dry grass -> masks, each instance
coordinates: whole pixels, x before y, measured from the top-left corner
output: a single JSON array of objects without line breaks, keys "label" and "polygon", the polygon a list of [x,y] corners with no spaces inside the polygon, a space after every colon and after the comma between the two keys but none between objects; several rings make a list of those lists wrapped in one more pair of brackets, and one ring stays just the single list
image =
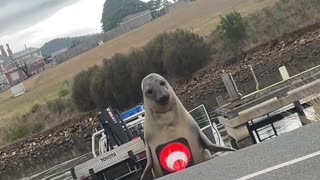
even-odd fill
[{"label": "dry grass", "polygon": [[75,109],[71,101],[70,102],[70,97],[66,96],[68,97],[53,99],[55,100],[49,100],[44,104],[37,104],[33,105],[30,111],[26,113],[22,114],[17,114],[10,118],[7,118],[5,128],[0,128],[0,146],[13,141],[21,139],[33,134],[46,130],[78,115],[78,113]]},{"label": "dry grass", "polygon": [[58,96],[62,83],[67,80],[70,82],[74,76],[82,70],[95,64],[101,64],[103,59],[111,56],[115,53],[127,52],[131,47],[140,47],[160,33],[178,28],[189,30],[191,30],[202,35],[208,35],[214,28],[219,19],[219,15],[229,12],[234,8],[245,15],[273,4],[276,0],[219,0],[197,0],[197,1],[162,17],[144,26],[117,38],[72,59],[54,68],[48,70],[25,81],[24,84],[28,92],[22,96],[17,98],[13,98],[10,91],[5,92],[0,94],[0,125],[4,126],[5,120],[18,113],[22,114],[29,111],[32,106],[37,103],[42,103],[47,100],[54,99]]},{"label": "dry grass", "polygon": [[312,24],[320,20],[320,2],[317,0],[310,0],[306,1],[300,0],[284,0],[274,4],[274,6],[265,8],[262,10],[255,13],[250,14],[247,18],[248,22],[248,33],[249,34],[247,41],[248,48],[264,43],[273,39],[279,37],[283,36],[284,34],[288,34],[296,30],[300,27]]}]

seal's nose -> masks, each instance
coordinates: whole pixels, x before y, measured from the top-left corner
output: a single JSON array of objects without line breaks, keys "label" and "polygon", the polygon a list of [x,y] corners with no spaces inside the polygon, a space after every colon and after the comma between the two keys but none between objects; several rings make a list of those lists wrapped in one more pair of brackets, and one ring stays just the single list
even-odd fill
[{"label": "seal's nose", "polygon": [[169,95],[167,94],[165,94],[159,98],[159,102],[161,103],[165,103],[169,98]]}]

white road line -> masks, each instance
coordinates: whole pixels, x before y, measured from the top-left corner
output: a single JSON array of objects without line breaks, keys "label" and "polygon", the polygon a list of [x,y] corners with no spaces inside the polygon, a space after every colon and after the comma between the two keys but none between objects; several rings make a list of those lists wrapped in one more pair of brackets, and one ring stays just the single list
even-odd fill
[{"label": "white road line", "polygon": [[320,155],[320,151],[318,151],[311,154],[303,156],[299,158],[294,159],[290,161],[285,162],[265,169],[248,175],[241,177],[235,180],[246,180],[266,173],[280,168],[294,164],[298,162],[303,161],[316,156]]}]

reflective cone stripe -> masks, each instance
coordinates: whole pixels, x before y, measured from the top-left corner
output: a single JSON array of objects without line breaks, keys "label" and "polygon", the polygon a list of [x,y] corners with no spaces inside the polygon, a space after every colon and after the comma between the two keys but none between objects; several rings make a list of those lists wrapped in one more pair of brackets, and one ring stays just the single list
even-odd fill
[{"label": "reflective cone stripe", "polygon": [[180,151],[176,151],[176,152],[171,153],[168,157],[166,161],[167,167],[172,171],[178,171],[184,169],[186,167],[187,163],[188,160],[186,155],[185,153]]},{"label": "reflective cone stripe", "polygon": [[184,145],[180,143],[172,143],[167,145],[161,150],[160,155],[160,163],[162,167],[166,170],[170,172],[176,172],[182,170],[186,168],[190,161],[190,152],[188,148]]}]

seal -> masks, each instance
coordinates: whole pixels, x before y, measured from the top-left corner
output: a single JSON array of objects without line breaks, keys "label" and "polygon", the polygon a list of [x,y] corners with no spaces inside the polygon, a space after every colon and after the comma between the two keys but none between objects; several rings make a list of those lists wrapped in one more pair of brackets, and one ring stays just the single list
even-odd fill
[{"label": "seal", "polygon": [[145,146],[146,148],[147,164],[139,180],[152,179],[152,176],[156,178],[160,177],[164,175],[157,158],[156,149],[158,146],[179,138],[183,138],[188,141],[194,163],[197,164],[208,160],[212,158],[210,151],[212,152],[233,151],[236,149],[216,145],[212,143],[202,131],[196,122],[190,114],[185,108],[166,79],[155,73],[151,73],[142,80],[141,85],[145,110],[144,131]]}]

